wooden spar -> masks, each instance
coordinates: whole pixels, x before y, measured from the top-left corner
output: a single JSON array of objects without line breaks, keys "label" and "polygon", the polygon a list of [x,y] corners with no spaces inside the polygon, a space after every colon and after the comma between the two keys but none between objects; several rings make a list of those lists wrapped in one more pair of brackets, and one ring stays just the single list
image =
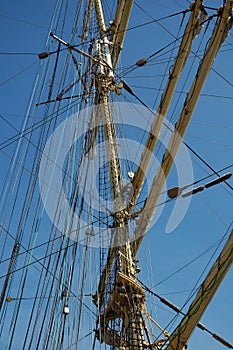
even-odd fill
[{"label": "wooden spar", "polygon": [[178,53],[170,74],[159,105],[158,110],[151,126],[150,132],[143,151],[141,158],[140,163],[135,174],[132,184],[134,189],[134,202],[136,202],[141,190],[144,181],[144,177],[148,166],[160,132],[163,123],[174,93],[178,80],[188,58],[191,48],[193,40],[195,36],[201,11],[205,11],[202,8],[202,0],[197,0],[196,2],[191,4],[190,8],[192,12],[188,22],[181,42],[179,48]]},{"label": "wooden spar", "polygon": [[97,20],[100,36],[103,39],[106,35],[106,27],[104,17],[101,1],[99,0],[94,0],[95,7]]},{"label": "wooden spar", "polygon": [[5,299],[5,296],[7,289],[10,277],[11,277],[12,272],[14,265],[16,261],[19,250],[19,246],[16,242],[15,244],[12,251],[11,257],[9,263],[8,269],[5,278],[1,294],[0,299],[0,310],[1,310],[3,303]]},{"label": "wooden spar", "polygon": [[125,3],[125,0],[119,0],[117,6],[115,15],[114,20],[110,23],[111,25],[111,31],[110,40],[112,43],[115,42],[115,39],[118,27],[120,23],[123,12],[124,7]]},{"label": "wooden spar", "polygon": [[231,266],[233,262],[233,231],[232,229],[230,236],[223,249],[221,253],[213,265],[204,281],[201,286],[198,292],[187,313],[183,318],[180,323],[172,334],[171,334],[166,343],[168,345],[163,349],[170,350],[180,350],[184,349],[187,342],[190,336],[194,329],[198,324],[200,319],[210,302],[227,273]]},{"label": "wooden spar", "polygon": [[88,31],[90,18],[91,14],[92,4],[93,6],[93,0],[88,0],[88,3],[86,12],[85,16],[83,29],[81,37],[81,41],[84,42],[86,40]]},{"label": "wooden spar", "polygon": [[113,23],[115,27],[115,30],[113,26],[113,35],[111,39],[113,43],[112,58],[112,65],[114,70],[115,70],[119,56],[121,49],[122,49],[125,35],[128,24],[129,18],[131,12],[133,1],[134,0],[123,0],[125,1],[120,0],[117,7],[115,18]]},{"label": "wooden spar", "polygon": [[[74,51],[95,62],[96,63],[101,65],[105,67],[107,67],[106,63],[100,62],[101,61],[95,58],[83,51],[76,48],[75,46],[71,45],[60,38],[53,33],[51,31],[50,36],[52,37],[56,40],[64,45],[69,48],[69,49]],[[41,54],[45,54],[47,53],[43,53]]]},{"label": "wooden spar", "polygon": [[176,155],[187,127],[191,119],[192,114],[205,81],[213,63],[215,57],[221,45],[225,39],[229,31],[231,24],[229,14],[232,9],[232,1],[228,0],[224,7],[219,8],[219,17],[214,29],[205,54],[203,59],[200,64],[196,76],[188,94],[179,118],[176,124],[175,129],[172,135],[167,149],[164,154],[162,162],[159,170],[154,178],[147,200],[137,225],[134,235],[132,245],[132,254],[135,255],[142,241],[153,215],[159,198],[159,194],[161,193],[169,173],[171,169]]}]

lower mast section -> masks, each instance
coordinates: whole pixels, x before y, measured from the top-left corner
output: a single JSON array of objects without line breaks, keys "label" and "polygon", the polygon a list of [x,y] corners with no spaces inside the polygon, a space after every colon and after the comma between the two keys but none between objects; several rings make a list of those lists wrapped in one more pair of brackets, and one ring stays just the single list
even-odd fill
[{"label": "lower mast section", "polygon": [[119,271],[116,276],[115,286],[111,292],[110,299],[107,304],[107,306],[100,314],[98,321],[98,327],[96,331],[96,335],[98,340],[111,346],[111,349],[118,350],[142,350],[148,347],[149,343],[145,341],[144,335],[145,331],[144,323],[142,315],[144,310],[145,300],[145,294],[142,288],[140,287],[135,278],[130,277]]}]

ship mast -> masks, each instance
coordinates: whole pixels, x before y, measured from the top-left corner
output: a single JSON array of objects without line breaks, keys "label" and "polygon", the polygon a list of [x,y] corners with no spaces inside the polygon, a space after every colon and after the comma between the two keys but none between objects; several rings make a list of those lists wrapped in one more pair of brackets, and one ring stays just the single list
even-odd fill
[{"label": "ship mast", "polygon": [[[232,24],[230,14],[232,10],[232,1],[228,0],[218,11],[218,18],[207,48],[187,97],[171,138],[167,149],[164,154],[160,168],[154,178],[150,191],[134,232],[133,241],[129,241],[127,221],[124,210],[120,210],[124,207],[122,195],[122,177],[116,144],[116,133],[113,120],[109,106],[109,98],[111,87],[114,83],[114,73],[124,38],[133,1],[119,0],[114,20],[111,24],[110,42],[109,40],[103,12],[101,0],[94,0],[94,4],[99,33],[99,38],[93,43],[95,56],[100,62],[96,77],[96,94],[95,103],[100,110],[99,114],[103,126],[106,143],[106,149],[112,197],[114,201],[114,210],[112,214],[114,222],[113,246],[109,248],[106,264],[103,269],[94,299],[99,311],[99,316],[97,322],[96,337],[116,350],[128,348],[133,350],[146,348],[157,349],[160,343],[151,344],[149,338],[145,340],[146,329],[143,318],[145,302],[145,295],[136,278],[138,271],[135,263],[136,255],[153,215],[159,198],[158,194],[162,192],[167,177],[170,171],[188,125],[202,88],[213,63],[215,57],[221,45],[224,41]],[[154,118],[144,151],[141,156],[140,163],[132,182],[134,191],[133,200],[126,209],[128,213],[132,212],[143,185],[145,173],[150,161],[150,156],[154,149],[177,83],[189,55],[194,37],[198,34],[206,17],[206,13],[201,0],[196,0],[190,7],[191,14],[172,69],[157,112]],[[205,303],[200,302],[198,306],[201,310],[198,314],[182,340],[178,349],[182,349],[211,299],[222,279],[218,283],[208,297]],[[114,285],[111,290],[109,299],[105,300],[104,294],[114,261],[118,266]],[[110,324],[116,320],[122,320],[121,330],[112,329]],[[167,349],[177,349],[177,338],[175,334]],[[94,130],[90,146],[94,148],[98,129]],[[216,275],[215,267],[203,285]],[[221,256],[225,259],[226,254],[224,250]],[[85,25],[87,27],[88,16],[87,15]],[[182,324],[179,329],[182,333]],[[179,339],[183,336],[179,334]]]},{"label": "ship mast", "polygon": [[[96,104],[100,110],[98,114],[103,125],[106,144],[106,149],[112,197],[114,204],[114,211],[117,215],[113,214],[114,224],[114,229],[113,246],[108,255],[109,264],[105,267],[101,277],[99,287],[95,297],[95,302],[100,311],[103,305],[103,292],[105,288],[106,278],[110,271],[109,267],[117,256],[118,267],[117,276],[115,283],[115,287],[111,294],[107,307],[102,310],[99,317],[96,336],[100,341],[112,346],[116,349],[120,348],[122,345],[126,345],[133,349],[143,350],[144,339],[143,335],[142,304],[140,301],[144,298],[144,293],[133,276],[136,276],[136,269],[132,259],[130,242],[128,236],[128,229],[125,223],[125,215],[123,209],[122,186],[122,178],[119,159],[116,147],[116,134],[109,104],[110,87],[114,79],[114,72],[122,45],[127,24],[132,4],[132,1],[123,2],[119,2],[114,24],[115,28],[112,35],[112,50],[110,50],[110,44],[108,40],[101,1],[95,0],[94,2],[100,38],[96,40],[93,45],[96,47],[95,54],[100,60],[104,58],[103,63],[107,62],[107,69],[103,70],[101,66],[97,71],[96,80],[97,89],[96,96]],[[125,330],[124,334],[116,334],[116,331],[110,329],[109,324],[116,319],[121,319],[124,325]],[[127,242],[122,245],[123,240]],[[94,138],[91,143],[94,145]]]},{"label": "ship mast", "polygon": [[[142,314],[144,310],[145,294],[136,279],[137,272],[136,267],[132,259],[132,245],[128,242],[120,247],[114,246],[109,248],[106,264],[102,272],[97,292],[94,299],[95,303],[101,308],[104,302],[103,297],[107,281],[110,274],[114,259],[118,256],[119,269],[112,295],[106,307],[102,312],[100,316],[99,326],[97,336],[101,342],[103,341],[117,349],[121,344],[127,346],[131,349],[141,349],[150,344],[144,340],[145,325],[142,318]],[[117,198],[121,190],[119,187],[119,181],[121,178],[121,173],[114,142],[115,136],[111,114],[108,107],[108,102],[109,90],[105,87],[109,86],[109,78],[103,75],[98,77],[98,91],[99,95],[98,104],[102,105],[105,138],[108,142],[107,154],[109,159],[116,159],[117,162],[109,163],[110,177],[113,199],[117,199],[115,211],[122,206],[121,199]],[[160,104],[160,113],[165,115],[171,100],[176,84],[190,52],[192,41],[198,30],[198,23],[202,9],[201,5],[203,1],[199,0],[191,6],[191,15],[173,68]],[[114,21],[112,25],[113,29],[111,36],[113,43],[110,63],[114,70],[119,53],[122,45],[129,14],[129,1],[125,10],[121,0],[118,5]],[[96,14],[100,36],[103,42],[107,42],[106,29],[103,13],[100,1],[95,1]],[[108,330],[108,322],[117,318],[122,318],[125,333],[117,337],[114,333]],[[134,205],[143,183],[143,174],[139,165],[139,170],[136,172],[135,181],[133,181],[134,195]],[[148,164],[150,160],[147,153],[154,149],[155,142],[149,140],[141,159],[143,163],[143,169],[145,169],[145,162]],[[127,233],[127,227],[123,216],[118,216],[116,226],[120,227],[125,236]],[[162,124],[163,120],[155,118],[155,121],[152,126],[157,135]],[[96,131],[91,142],[93,148],[96,136]],[[119,240],[119,232],[116,228],[115,235]],[[127,208],[128,212],[132,211],[133,207],[131,203],[131,207]]]}]

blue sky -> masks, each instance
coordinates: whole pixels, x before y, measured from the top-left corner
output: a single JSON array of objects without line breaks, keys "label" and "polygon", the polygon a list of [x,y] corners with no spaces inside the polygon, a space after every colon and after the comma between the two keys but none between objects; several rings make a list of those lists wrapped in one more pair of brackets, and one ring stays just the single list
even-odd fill
[{"label": "blue sky", "polygon": [[[169,202],[165,207],[159,220],[146,236],[139,252],[140,263],[142,270],[140,277],[148,286],[161,296],[165,296],[175,304],[181,308],[215,250],[210,250],[178,273],[164,281],[168,277],[206,250],[224,236],[232,220],[232,191],[224,183],[193,197],[186,215],[178,227],[170,234],[166,233],[166,226],[174,204]],[[1,67],[0,94],[1,100],[0,143],[13,136],[21,129],[38,68],[40,63],[36,55],[43,51],[48,34],[55,1],[19,1],[11,0],[2,4],[0,14],[1,43],[0,56]],[[232,140],[233,72],[232,67],[233,31],[222,47],[205,84],[185,137],[185,142],[189,145],[209,164],[217,171],[232,164]],[[147,57],[173,41],[184,29],[184,23],[179,32],[182,14],[159,22],[163,27],[155,23],[128,31],[121,59],[122,67],[134,64],[138,59]],[[169,54],[162,56],[158,55],[151,63],[124,76],[125,81],[130,85],[138,96],[151,108],[156,110],[159,100],[158,89],[164,87],[166,80],[162,81],[164,70],[171,64],[166,62]],[[207,328],[233,343],[232,325],[233,321],[232,287],[233,283],[233,274],[231,270],[223,282],[201,321]],[[189,7],[189,1],[157,1],[148,0],[136,2],[128,28],[153,20],[150,16],[157,19],[179,12]],[[198,66],[199,60],[191,53],[191,58],[185,69],[167,117],[175,122]],[[226,348],[199,330],[195,330],[189,344],[189,350],[204,349],[216,350]],[[1,166],[0,184],[2,191],[6,174],[15,150],[15,143],[1,150],[0,156]],[[150,300],[149,304],[158,321],[165,327],[175,314],[157,301],[154,306],[154,300]],[[191,153],[194,176],[194,182],[212,173],[206,166]],[[204,31],[194,43],[193,53],[199,49],[198,56],[203,50],[215,22],[211,22],[205,35]],[[206,6],[217,8],[221,5],[221,0],[205,1]],[[173,173],[167,182],[167,188],[176,186],[176,177]],[[186,81],[184,76],[190,72],[190,78]],[[132,102],[139,103],[134,99],[128,96]],[[64,40],[69,40],[66,31]],[[216,258],[220,250],[220,246],[214,257]],[[213,14],[214,10],[208,10],[209,14]],[[220,174],[233,170],[231,168]],[[145,13],[138,7],[143,7]],[[170,56],[175,57],[173,51]],[[40,118],[39,112],[36,118]]]}]

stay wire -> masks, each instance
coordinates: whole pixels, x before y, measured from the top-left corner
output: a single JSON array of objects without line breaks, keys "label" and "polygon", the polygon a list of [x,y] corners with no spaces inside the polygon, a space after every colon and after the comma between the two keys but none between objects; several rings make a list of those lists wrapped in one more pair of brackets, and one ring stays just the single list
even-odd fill
[{"label": "stay wire", "polygon": [[[170,51],[166,67],[165,68],[164,74],[162,79],[161,80],[159,88],[162,88],[164,82],[166,77],[167,71],[169,74],[170,67],[170,63],[172,59],[172,56],[176,48],[175,42],[174,44]],[[184,20],[185,12],[184,14],[178,29],[178,34],[177,32],[176,37],[180,37],[180,34],[182,26]],[[154,109],[157,102],[159,98],[159,92],[158,90],[157,95],[154,99],[154,102],[152,106],[152,109]]]},{"label": "stay wire", "polygon": [[[59,281],[58,277],[49,270],[41,261],[42,260],[48,257],[52,256],[58,252],[60,251],[58,250],[39,259],[38,259],[33,255],[31,253],[32,258],[36,261],[32,262],[26,266],[21,266],[23,267],[18,268],[14,271],[11,272],[13,273],[23,269],[28,266],[35,265],[33,264],[37,263],[44,269],[54,278]],[[79,298],[77,295],[70,290],[70,293],[73,297],[78,298]],[[27,253],[27,250],[22,243],[20,243],[20,247],[22,247]],[[85,303],[84,305],[89,311],[93,312]],[[72,247],[72,246],[77,243],[75,242],[72,244],[68,245],[68,247],[66,248]],[[14,239],[14,236],[9,233],[11,232],[7,231],[10,236]],[[2,276],[0,276],[0,279],[5,277],[8,275],[6,274]],[[67,247],[65,247],[61,250],[63,250]],[[65,283],[63,286],[66,287]],[[47,243],[49,242],[46,242],[43,244]],[[97,316],[96,314],[95,316]]]},{"label": "stay wire", "polygon": [[[226,239],[231,227],[233,223],[233,221],[231,221],[231,222],[228,226],[224,234],[213,246],[214,247],[217,243],[217,247],[212,255],[202,273],[192,290],[189,297],[186,300],[182,307],[177,310],[177,314],[168,324],[165,328],[168,329],[168,328],[175,320],[180,312],[181,312],[191,299],[193,297],[196,290],[197,285],[200,280],[200,279],[210,262],[213,258],[214,254],[216,254],[217,250],[223,242]],[[218,340],[225,345],[221,340],[223,338],[219,337],[220,340]],[[204,328],[200,326],[199,328]],[[231,344],[231,347],[229,348],[233,348]],[[214,338],[217,340],[219,339]],[[190,317],[192,316],[191,314]],[[186,323],[188,322],[187,320]]]},{"label": "stay wire", "polygon": [[[161,27],[168,32],[171,36],[175,38],[173,41],[156,51],[146,58],[147,62],[152,58],[161,52],[165,49],[169,47],[175,43],[176,42],[181,40],[183,36],[176,38],[173,33],[171,33],[168,29],[163,26]],[[219,76],[228,84],[232,87],[233,87],[233,84],[226,78],[221,74],[217,72],[214,68],[212,68],[210,69],[214,72]],[[207,22],[210,23],[211,20],[215,17],[216,17],[216,14],[215,14],[213,15],[212,15],[200,24],[201,25],[202,25]],[[129,71],[124,74],[124,76],[136,69],[139,68],[136,64],[132,65]],[[153,17],[149,14],[143,9],[142,9],[140,5],[137,5],[138,7],[150,17],[153,18]],[[201,58],[195,52],[191,51],[195,56],[201,60]]]},{"label": "stay wire", "polygon": [[[50,255],[55,254],[55,252],[53,253]],[[47,258],[45,257],[41,259]],[[40,258],[38,261],[41,260]],[[24,268],[23,266],[22,268]],[[31,264],[30,263],[30,265],[31,265]],[[20,269],[21,269],[21,268],[20,267]],[[17,270],[18,270],[18,269],[17,268]],[[15,272],[16,272],[16,271],[15,270]]]},{"label": "stay wire", "polygon": [[73,343],[69,346],[64,349],[67,350],[71,349],[71,348],[79,343],[86,338],[93,334],[93,331],[92,331],[88,333],[84,336],[75,342]]},{"label": "stay wire", "polygon": [[231,189],[232,189],[232,188],[231,187]]},{"label": "stay wire", "polygon": [[[164,304],[177,313],[177,316],[175,316],[176,319],[179,314],[180,314],[183,316],[187,315],[182,311],[182,308],[180,308],[175,305],[168,300],[156,293],[152,290],[140,280],[137,277],[138,282],[142,285],[143,289],[160,300],[160,302]],[[223,338],[218,335],[212,331],[203,324],[199,322],[198,322],[196,326],[198,328],[202,330],[203,331],[205,331],[212,336],[215,340],[219,342],[223,345],[227,347],[232,349],[233,348],[232,344],[231,344]],[[161,332],[160,335],[156,338],[159,339],[162,334]],[[167,329],[167,328],[169,325],[165,328]]]},{"label": "stay wire", "polygon": [[[204,160],[204,158],[199,155],[195,150],[184,141],[182,139],[182,143],[202,162],[216,175],[219,177],[221,177],[220,176],[208,162]],[[136,94],[135,93],[131,88],[130,90],[132,91],[127,90],[127,92],[128,92],[133,96],[145,107],[152,113],[154,113],[148,105]],[[226,181],[224,181],[225,184],[232,190],[233,190],[233,187]],[[174,131],[165,123],[165,127],[172,132]],[[126,85],[130,88],[128,84]]]},{"label": "stay wire", "polygon": [[[18,139],[17,135],[12,136],[14,137],[8,139],[1,143],[0,144],[0,148],[2,145],[2,149],[1,147],[0,150],[3,149],[8,146],[13,142],[17,141]],[[151,57],[165,49],[167,47],[173,44],[177,41],[181,39],[182,37],[182,36],[178,38],[177,38],[173,41],[161,49],[156,51],[155,53],[149,56],[150,57]],[[226,82],[232,87],[233,87],[233,84],[231,83],[223,76],[215,70],[212,67],[212,70],[222,78]],[[40,121],[36,123],[34,125],[35,131],[37,128],[37,123],[38,123],[39,127],[38,125],[39,128],[41,121]],[[24,132],[25,134],[25,131],[27,135],[27,129],[25,129]],[[143,102],[139,100],[141,103]],[[9,144],[6,143],[9,142]],[[135,96],[136,98],[136,95]],[[145,107],[145,104],[144,105]],[[20,136],[21,138],[21,135]],[[15,138],[17,139],[14,139]],[[5,145],[6,144],[8,145]]]},{"label": "stay wire", "polygon": [[[154,288],[157,287],[162,284],[168,280],[172,278],[180,272],[199,259],[210,251],[217,246],[218,249],[219,247],[219,246],[225,239],[226,241],[226,235],[225,233],[223,237],[219,239],[214,243],[202,252],[188,262],[180,268],[176,270],[176,271],[169,275],[165,278],[159,281],[154,285],[150,288]],[[232,223],[231,223],[229,227],[230,227]],[[227,232],[229,231],[228,229]],[[192,290],[193,292],[193,289]]]},{"label": "stay wire", "polygon": [[[51,159],[48,154],[47,157],[51,162],[61,170],[63,174],[69,177],[71,181],[76,182],[76,178],[72,177],[72,175],[58,165],[55,160]],[[17,163],[23,170],[27,171],[30,175],[35,176],[35,173],[32,172],[24,166],[16,161],[16,165]],[[10,126],[16,131],[19,132],[10,122],[1,115],[0,114],[0,118],[1,118]],[[35,144],[29,138],[25,137],[25,138],[27,141],[29,143],[38,150],[40,151],[39,147]],[[1,150],[0,150],[3,154],[11,160],[13,161],[13,158],[9,155]],[[54,191],[58,192],[54,187],[53,189]],[[96,218],[94,214],[93,217],[95,217]],[[89,192],[88,190],[85,191]],[[85,208],[84,211],[86,211]],[[93,194],[92,195],[93,197]]]},{"label": "stay wire", "polygon": [[13,143],[17,141],[21,138],[24,137],[30,133],[37,130],[39,128],[49,122],[71,109],[78,104],[79,104],[79,101],[75,101],[71,104],[69,104],[50,114],[46,117],[38,121],[31,126],[30,126],[14,135],[1,143],[0,144],[0,151],[9,146]]},{"label": "stay wire", "polygon": [[[120,31],[116,31],[116,35],[117,34],[130,31],[136,29],[152,24],[158,22],[177,16],[181,14],[186,14],[184,13],[190,12],[190,9],[185,9],[187,10],[180,11],[163,17],[139,24]],[[0,55],[13,55],[11,56],[18,55],[34,55],[38,56],[38,52],[8,52],[0,51]],[[5,16],[0,14],[0,17],[3,17],[22,22],[30,25],[34,25],[39,27],[48,29],[48,27],[43,26],[29,22],[23,21],[9,16]],[[53,51],[48,52],[48,56],[57,53],[59,50],[59,52],[68,50],[70,48],[65,48]],[[73,47],[83,46],[81,45],[83,44],[75,44],[77,45],[73,45]],[[86,41],[85,44],[87,43]]]},{"label": "stay wire", "polygon": [[0,87],[4,86],[6,84],[19,76],[28,70],[33,66],[39,62],[35,61],[31,63],[27,66],[15,74],[4,81],[0,83]]},{"label": "stay wire", "polygon": [[[201,97],[219,98],[220,99],[233,100],[233,97],[231,96],[218,95],[205,93],[201,93],[200,96]],[[160,88],[146,86],[140,85],[132,85],[131,83],[131,87],[134,88],[145,90],[150,90],[163,91],[163,89],[158,89]],[[187,95],[187,91],[175,90],[175,93]],[[145,76],[139,76],[135,78],[140,78]],[[134,77],[128,77],[128,79],[132,79]]]},{"label": "stay wire", "polygon": [[[61,235],[59,236],[39,244],[33,247],[34,248],[27,249],[22,246],[24,250],[23,252],[18,253],[18,256],[28,253],[31,254],[31,251],[35,250],[42,247],[43,246],[53,242],[63,237],[63,235]],[[204,181],[205,180],[211,177],[216,174],[213,173],[193,182],[193,183],[190,184],[183,187],[187,188],[190,187]],[[223,168],[218,170],[218,173],[220,173],[224,171],[229,169],[229,168],[233,167],[233,163]],[[5,228],[1,225],[0,226],[14,241],[15,239],[15,237]],[[96,217],[96,221],[92,221],[88,226],[90,226],[98,222],[99,222],[99,218]],[[174,199],[170,199],[165,202],[161,203],[159,203],[156,207],[176,199],[174,197]],[[1,260],[1,263],[4,263],[10,260],[10,258],[6,258],[6,259]],[[137,205],[141,204],[146,200],[143,200],[139,202],[138,201]],[[109,215],[102,219],[106,219],[111,216]],[[167,191],[165,191],[158,195],[158,196],[166,192]],[[154,285],[157,286],[158,284]]]}]

